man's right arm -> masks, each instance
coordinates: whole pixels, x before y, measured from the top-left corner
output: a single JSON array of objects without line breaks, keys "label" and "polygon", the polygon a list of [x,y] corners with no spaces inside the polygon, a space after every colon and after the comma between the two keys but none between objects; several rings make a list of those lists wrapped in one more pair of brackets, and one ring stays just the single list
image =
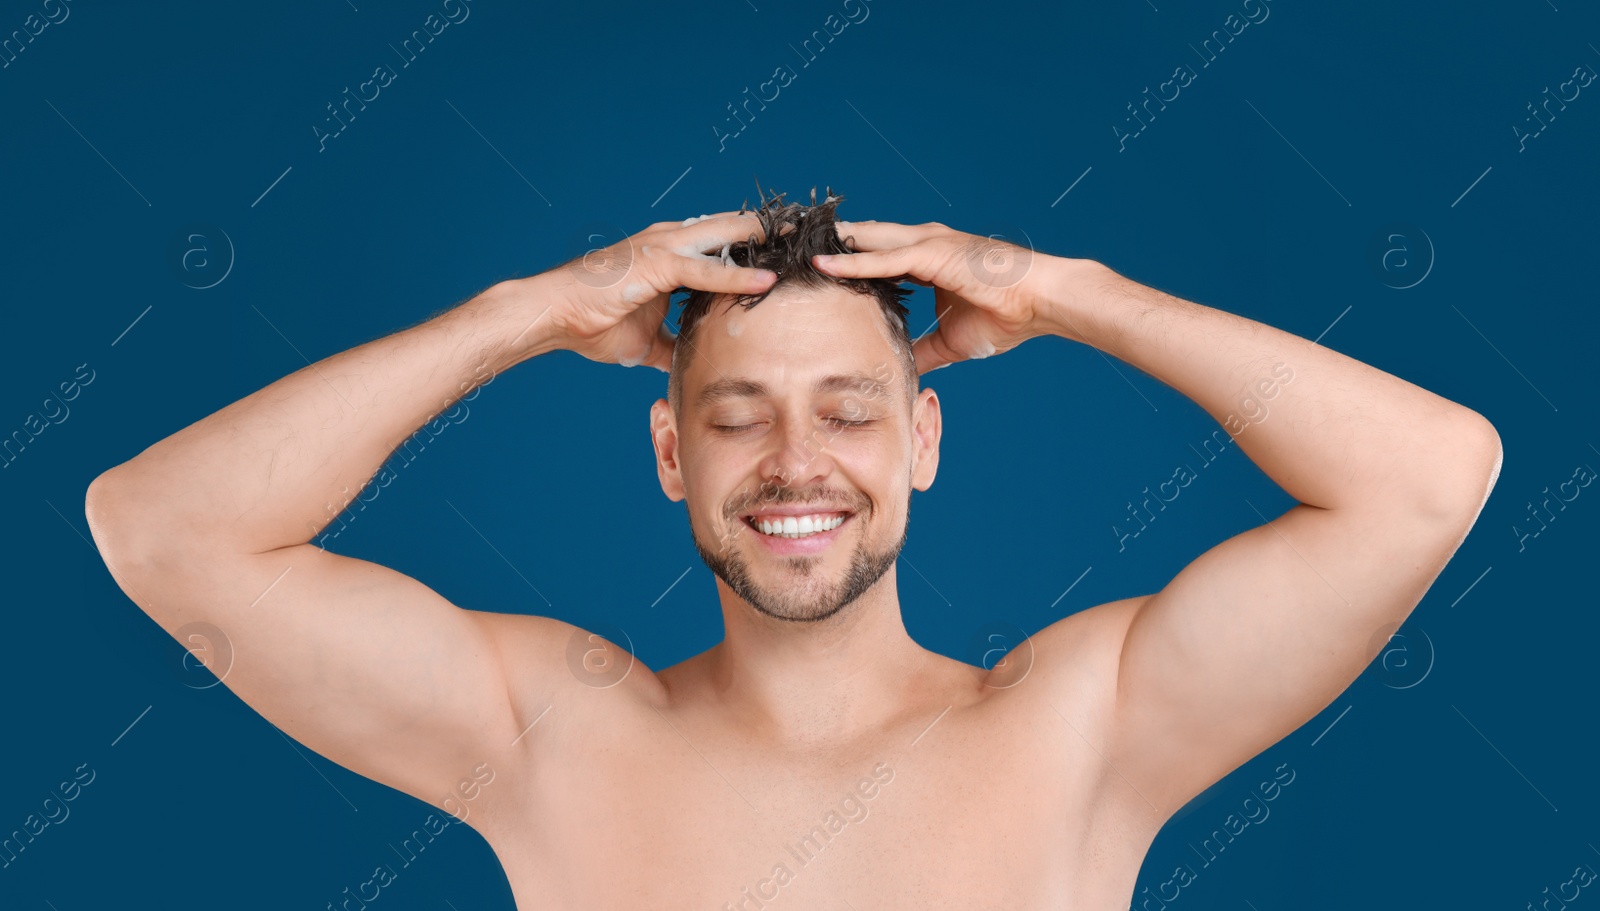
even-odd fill
[{"label": "man's right arm", "polygon": [[[494,621],[525,620],[526,636],[551,640],[548,649],[522,638],[534,654],[556,654],[572,627],[547,618],[511,618],[459,609],[424,584],[386,567],[323,550],[309,541],[353,499],[400,443],[481,382],[552,346],[534,291],[552,295],[554,287],[497,285],[439,317],[314,363],[170,436],[94,480],[85,505],[96,544],[118,584],[156,622],[177,638],[192,624],[209,624],[225,635],[234,656],[230,667],[216,671],[239,697],[292,736],[341,765],[438,806],[481,763],[503,768],[512,742],[527,724],[513,704]],[[531,679],[555,687],[560,677],[551,672]],[[552,694],[528,695],[527,706]]]},{"label": "man's right arm", "polygon": [[94,480],[85,506],[96,545],[120,587],[175,638],[190,624],[211,624],[228,639],[234,656],[223,682],[243,700],[298,740],[352,770],[436,805],[483,763],[508,764],[541,738],[520,736],[565,690],[583,689],[562,656],[576,628],[553,619],[462,610],[414,579],[380,565],[331,553],[308,542],[357,494],[402,441],[478,384],[526,359],[551,350],[569,349],[593,360],[667,366],[673,339],[658,332],[672,290],[683,285],[714,291],[747,292],[768,286],[753,270],[731,268],[698,253],[749,235],[753,218],[716,217],[691,227],[662,222],[594,259],[595,274],[566,269],[501,283],[431,320],[316,362],[179,431]]}]

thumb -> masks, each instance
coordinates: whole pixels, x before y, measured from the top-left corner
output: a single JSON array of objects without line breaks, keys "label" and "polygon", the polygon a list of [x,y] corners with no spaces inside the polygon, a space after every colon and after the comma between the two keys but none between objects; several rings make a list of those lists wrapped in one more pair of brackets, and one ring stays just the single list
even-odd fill
[{"label": "thumb", "polygon": [[643,362],[645,366],[654,367],[666,373],[670,373],[676,341],[676,337],[664,322],[659,323],[648,354]]},{"label": "thumb", "polygon": [[950,349],[941,328],[913,343],[912,352],[918,374],[923,375],[950,364],[965,359]]}]

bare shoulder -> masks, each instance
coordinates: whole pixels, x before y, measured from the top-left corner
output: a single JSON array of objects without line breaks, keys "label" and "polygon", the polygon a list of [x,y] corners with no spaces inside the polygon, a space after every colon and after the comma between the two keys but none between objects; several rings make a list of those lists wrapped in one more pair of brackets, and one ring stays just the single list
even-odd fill
[{"label": "bare shoulder", "polygon": [[983,689],[1002,711],[1014,711],[1031,718],[1052,718],[1069,746],[1087,743],[1101,749],[1113,730],[1119,664],[1123,645],[1133,617],[1149,596],[1140,596],[1100,604],[1058,620],[1012,646],[1003,659],[976,672],[982,675]]},{"label": "bare shoulder", "polygon": [[1165,819],[1107,758],[1121,723],[1117,694],[1122,648],[1133,619],[1149,595],[1102,603],[1051,623],[1011,649],[1000,663],[993,665],[985,681],[989,701],[997,715],[1019,722],[1013,732],[1039,762],[1037,783],[1068,811],[1090,820],[1102,837],[1130,845],[1147,843]]},{"label": "bare shoulder", "polygon": [[1051,624],[1030,637],[1032,665],[1029,676],[1037,675],[1045,690],[1065,696],[1076,694],[1086,697],[1103,696],[1109,700],[1114,694],[1121,652],[1132,619],[1150,595],[1142,595],[1105,603],[1077,612]]},{"label": "bare shoulder", "polygon": [[1012,650],[1001,664],[990,670],[989,686],[1002,688],[997,692],[1027,717],[1049,719],[1051,723],[1040,730],[1056,730],[1063,756],[1077,756],[1104,773],[1104,752],[1117,730],[1118,680],[1122,649],[1132,619],[1149,596],[1140,596],[1104,603],[1075,613],[1045,627]]},{"label": "bare shoulder", "polygon": [[[558,619],[533,615],[467,610],[492,644],[503,670],[515,723],[509,741],[485,748],[496,758],[480,770],[478,785],[470,790],[487,795],[471,806],[473,826],[494,844],[520,828],[530,799],[536,799],[537,784],[548,777],[539,770],[559,771],[607,746],[606,740],[640,728],[631,719],[662,703],[662,688],[658,676],[633,656],[630,642],[613,642],[595,633]],[[511,774],[497,775],[502,764]]]},{"label": "bare shoulder", "polygon": [[654,703],[663,695],[659,677],[633,655],[633,644],[624,637],[617,642],[568,622],[543,616],[473,611],[475,618],[491,634],[506,672],[514,703],[525,725],[532,723],[537,716],[563,702],[613,704],[626,701]]},{"label": "bare shoulder", "polygon": [[490,636],[506,674],[506,685],[517,721],[515,739],[506,744],[510,762],[532,769],[563,764],[606,747],[606,738],[639,729],[633,720],[667,703],[660,676],[635,657],[625,635],[619,643],[563,620],[520,613],[473,612]]}]

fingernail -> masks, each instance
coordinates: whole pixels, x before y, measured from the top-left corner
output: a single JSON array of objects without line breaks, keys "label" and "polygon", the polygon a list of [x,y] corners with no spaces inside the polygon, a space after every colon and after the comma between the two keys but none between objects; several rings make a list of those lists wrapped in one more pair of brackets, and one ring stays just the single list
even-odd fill
[{"label": "fingernail", "polygon": [[815,257],[814,263],[820,267],[830,265],[833,261],[833,255],[820,254]]}]

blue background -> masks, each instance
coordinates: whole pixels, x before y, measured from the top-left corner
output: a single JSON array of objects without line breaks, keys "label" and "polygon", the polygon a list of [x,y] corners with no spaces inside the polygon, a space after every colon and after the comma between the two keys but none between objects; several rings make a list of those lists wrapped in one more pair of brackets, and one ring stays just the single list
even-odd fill
[{"label": "blue background", "polygon": [[[13,831],[83,762],[97,777],[0,877],[4,907],[69,911],[150,902],[319,909],[379,865],[431,809],[291,743],[222,686],[197,689],[178,645],[119,592],[86,536],[83,491],[101,470],[306,364],[419,321],[501,279],[542,271],[580,251],[584,225],[624,229],[738,207],[760,182],[798,198],[831,184],[846,218],[928,222],[1025,239],[1044,252],[1096,259],[1143,283],[1311,338],[1484,413],[1503,436],[1505,468],[1476,528],[1384,655],[1326,711],[1186,806],[1152,844],[1138,884],[1153,889],[1185,863],[1198,875],[1169,908],[1523,907],[1600,857],[1594,743],[1596,618],[1591,588],[1600,488],[1587,489],[1519,551],[1527,503],[1583,465],[1599,467],[1593,343],[1600,84],[1586,88],[1519,152],[1530,103],[1600,57],[1600,16],[1572,0],[1491,5],[1277,1],[1207,66],[1195,49],[1243,3],[943,4],[877,0],[809,66],[791,49],[844,7],[831,0],[722,0],[693,6],[533,4],[480,0],[408,67],[392,48],[443,7],[434,0],[115,4],[78,2],[0,72],[0,294],[5,302],[0,433],[11,435],[81,363],[95,372],[70,409],[0,471],[7,530],[0,831]],[[939,481],[916,499],[900,587],[907,627],[925,647],[975,662],[974,638],[997,622],[1031,631],[1097,603],[1156,590],[1207,547],[1287,507],[1289,499],[1232,446],[1121,553],[1111,529],[1144,487],[1169,477],[1218,426],[1194,404],[1137,370],[1060,339],[1037,339],[998,359],[933,374],[947,422]],[[560,352],[505,373],[339,537],[335,549],[407,571],[464,607],[548,614],[589,628],[623,628],[648,666],[663,668],[715,644],[721,633],[712,578],[691,548],[682,507],[659,494],[645,423],[665,374],[603,366]],[[383,909],[511,908],[503,873],[477,833],[455,826],[381,895]],[[1192,849],[1283,763],[1297,774],[1261,820],[1207,867]],[[325,107],[382,63],[399,76],[319,152]],[[719,150],[728,105],[783,63],[799,75]],[[1119,152],[1130,105],[1183,64],[1197,76]],[[222,281],[172,246],[196,222],[226,232],[234,251]],[[0,36],[56,6],[4,0]],[[931,292],[916,291],[913,332],[932,322]]]}]

